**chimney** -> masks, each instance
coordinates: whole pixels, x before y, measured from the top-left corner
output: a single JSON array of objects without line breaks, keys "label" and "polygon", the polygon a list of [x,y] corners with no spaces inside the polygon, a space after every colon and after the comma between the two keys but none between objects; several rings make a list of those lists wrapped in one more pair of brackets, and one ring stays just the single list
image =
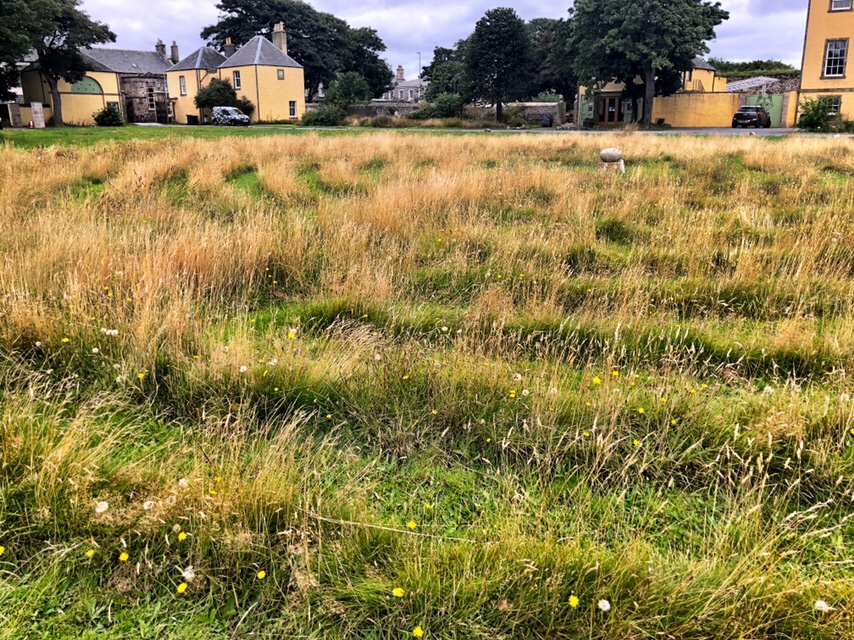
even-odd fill
[{"label": "chimney", "polygon": [[283,23],[279,22],[274,25],[272,36],[272,43],[284,53],[287,54],[287,37],[285,32]]},{"label": "chimney", "polygon": [[234,55],[236,51],[236,47],[233,45],[231,37],[227,37],[224,44],[223,49],[223,53],[226,58],[229,58]]},{"label": "chimney", "polygon": [[402,65],[398,65],[397,70],[396,76],[396,80],[398,83],[403,82],[405,81],[404,68]]},{"label": "chimney", "polygon": [[171,46],[171,60],[173,64],[177,64],[180,60],[179,53],[179,47],[174,39]]},{"label": "chimney", "polygon": [[166,47],[162,40],[163,39],[158,39],[155,47],[155,51],[166,59]]}]

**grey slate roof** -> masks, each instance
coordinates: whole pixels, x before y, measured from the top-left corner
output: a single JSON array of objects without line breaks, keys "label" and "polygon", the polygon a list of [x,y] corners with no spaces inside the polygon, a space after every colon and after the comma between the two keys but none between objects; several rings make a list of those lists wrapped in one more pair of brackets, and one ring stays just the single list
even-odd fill
[{"label": "grey slate roof", "polygon": [[269,40],[262,36],[255,36],[234,54],[218,67],[223,68],[239,67],[256,65],[267,66],[302,68],[301,65],[284,53]]},{"label": "grey slate roof", "polygon": [[202,69],[212,70],[217,68],[227,59],[215,50],[206,46],[197,50],[170,68],[169,71],[178,71]]},{"label": "grey slate roof", "polygon": [[124,74],[145,75],[163,75],[173,66],[164,57],[154,51],[144,51],[98,48],[81,49],[81,53],[94,71],[106,71]]},{"label": "grey slate roof", "polygon": [[716,71],[716,69],[702,58],[696,57],[693,61],[694,68],[709,71]]}]

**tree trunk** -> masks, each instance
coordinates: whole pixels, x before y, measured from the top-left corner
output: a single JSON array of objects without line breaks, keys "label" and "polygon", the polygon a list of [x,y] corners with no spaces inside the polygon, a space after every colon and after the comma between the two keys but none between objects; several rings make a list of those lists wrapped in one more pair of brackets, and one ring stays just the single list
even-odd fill
[{"label": "tree trunk", "polygon": [[655,72],[651,63],[644,70],[644,81],[645,85],[643,127],[647,129],[651,127],[652,122],[653,104],[655,92]]},{"label": "tree trunk", "polygon": [[45,73],[46,80],[49,86],[52,102],[51,106],[52,110],[52,114],[54,122],[54,126],[60,128],[64,126],[64,123],[62,115],[61,96],[58,90],[58,81]]},{"label": "tree trunk", "polygon": [[503,121],[503,107],[502,103],[499,99],[497,102],[496,100],[496,119],[499,123]]},{"label": "tree trunk", "polygon": [[631,123],[638,123],[638,97],[631,97],[631,108],[632,112]]}]

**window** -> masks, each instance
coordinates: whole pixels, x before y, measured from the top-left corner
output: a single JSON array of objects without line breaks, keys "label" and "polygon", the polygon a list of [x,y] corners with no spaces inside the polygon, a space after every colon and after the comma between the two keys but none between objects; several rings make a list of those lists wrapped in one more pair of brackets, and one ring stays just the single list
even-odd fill
[{"label": "window", "polygon": [[186,83],[185,77],[183,76],[179,76],[179,80],[180,94],[182,96],[186,96],[187,94]]},{"label": "window", "polygon": [[235,90],[240,90],[241,88],[241,82],[240,71],[234,71],[233,74],[233,86]]},{"label": "window", "polygon": [[289,101],[289,114],[290,118],[296,118],[297,116],[297,110],[296,101]]},{"label": "window", "polygon": [[155,111],[156,109],[155,92],[154,88],[149,86],[146,90],[147,92],[147,99],[148,107],[149,111]]},{"label": "window", "polygon": [[827,41],[823,77],[844,77],[848,40],[831,40]]},{"label": "window", "polygon": [[278,80],[284,80],[285,78],[285,73],[284,69],[279,69],[278,68],[277,73]]},{"label": "window", "polygon": [[827,114],[834,117],[839,116],[841,108],[841,96],[831,96],[823,97],[822,101],[824,105],[827,110]]},{"label": "window", "polygon": [[409,93],[408,97],[409,101],[412,101],[414,98],[414,91],[413,89],[409,89]]},{"label": "window", "polygon": [[830,11],[837,11],[852,10],[852,0],[831,0]]}]

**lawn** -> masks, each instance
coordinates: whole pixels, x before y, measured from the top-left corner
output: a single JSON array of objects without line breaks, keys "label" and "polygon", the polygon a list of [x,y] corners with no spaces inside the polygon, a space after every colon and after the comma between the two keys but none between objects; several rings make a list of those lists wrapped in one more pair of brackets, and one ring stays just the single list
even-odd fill
[{"label": "lawn", "polygon": [[[854,370],[854,160],[847,139],[680,138],[635,135],[417,136],[396,133],[272,135],[262,130],[148,129],[141,139],[128,127],[120,145],[98,130],[8,133],[0,170],[0,326],[2,397],[0,440],[0,638],[506,638],[842,640],[853,637],[854,413],[848,371]],[[598,151],[607,145],[623,149],[626,175],[597,172]]]}]

